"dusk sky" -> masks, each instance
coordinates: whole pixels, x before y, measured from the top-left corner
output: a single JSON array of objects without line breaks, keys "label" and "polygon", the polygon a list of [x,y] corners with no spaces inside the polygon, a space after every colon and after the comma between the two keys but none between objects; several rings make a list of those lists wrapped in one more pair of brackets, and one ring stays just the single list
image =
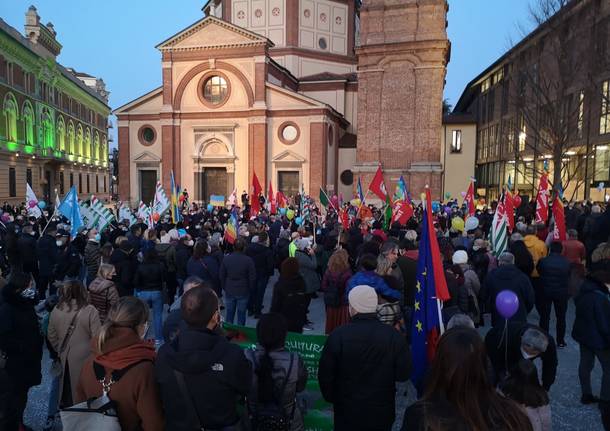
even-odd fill
[{"label": "dusk sky", "polygon": [[[54,25],[63,48],[58,60],[62,64],[104,79],[110,93],[110,106],[114,109],[159,86],[161,82],[160,54],[154,46],[202,17],[203,0],[152,1],[132,0],[107,0],[103,2],[84,2],[80,0],[10,0],[0,1],[0,17],[23,33],[25,12],[31,4],[35,5],[43,23],[51,21]],[[506,51],[510,39],[516,40],[520,38],[517,23],[529,26],[528,11],[529,0],[450,0],[448,33],[452,44],[451,60],[448,69],[445,97],[455,105],[467,83]]]}]

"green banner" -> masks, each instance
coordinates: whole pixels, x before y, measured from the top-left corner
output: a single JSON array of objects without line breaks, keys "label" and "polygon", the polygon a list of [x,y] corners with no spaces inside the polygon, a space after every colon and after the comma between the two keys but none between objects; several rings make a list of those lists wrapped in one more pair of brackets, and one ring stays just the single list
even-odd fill
[{"label": "green banner", "polygon": [[[308,371],[308,379],[305,391],[297,396],[307,407],[304,418],[305,431],[333,431],[333,423],[332,406],[324,400],[320,391],[318,380],[318,366],[323,347],[327,339],[326,335],[306,335],[288,332],[286,343],[286,350],[300,354]],[[232,341],[244,349],[250,349],[255,347],[257,342],[256,330],[252,328],[224,323],[224,328]]]}]

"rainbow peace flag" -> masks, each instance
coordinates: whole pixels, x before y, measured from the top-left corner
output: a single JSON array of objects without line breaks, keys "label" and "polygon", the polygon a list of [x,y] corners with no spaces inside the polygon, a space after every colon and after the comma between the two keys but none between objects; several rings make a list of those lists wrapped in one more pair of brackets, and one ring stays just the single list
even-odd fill
[{"label": "rainbow peace flag", "polygon": [[228,223],[225,230],[224,237],[225,241],[231,244],[234,244],[237,238],[238,224],[238,219],[237,208],[234,207],[229,218]]}]

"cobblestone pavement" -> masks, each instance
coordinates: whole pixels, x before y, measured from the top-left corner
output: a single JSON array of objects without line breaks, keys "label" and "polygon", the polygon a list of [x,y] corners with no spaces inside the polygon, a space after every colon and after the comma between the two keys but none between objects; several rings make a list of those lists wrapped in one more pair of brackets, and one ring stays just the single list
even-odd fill
[{"label": "cobblestone pavement", "polygon": [[[559,363],[557,379],[550,392],[554,431],[570,431],[574,430],[603,431],[600,415],[596,405],[590,406],[584,406],[579,402],[580,394],[580,388],[578,378],[578,365],[579,353],[578,346],[569,336],[572,327],[574,316],[574,305],[570,302],[567,321],[568,335],[566,339],[567,347],[559,350]],[[45,351],[43,362],[44,367],[42,384],[31,389],[25,416],[27,425],[38,431],[42,429],[46,420],[48,396],[50,386],[49,363],[48,356]],[[415,400],[415,391],[410,383],[398,384],[396,407],[397,419],[392,431],[399,431],[404,409]],[[313,330],[309,333],[316,334],[324,333],[325,317],[323,301],[320,297],[312,301],[309,318],[313,323]],[[592,377],[594,393],[599,393],[601,377],[601,367],[597,362]],[[265,305],[271,304],[271,289],[275,281],[274,277],[270,282],[265,298]],[[247,326],[256,326],[256,320],[248,318]],[[538,320],[535,311],[530,315],[532,322]],[[553,318],[551,322],[551,333],[554,334],[555,323]],[[484,328],[479,331],[484,334],[488,328]]]}]

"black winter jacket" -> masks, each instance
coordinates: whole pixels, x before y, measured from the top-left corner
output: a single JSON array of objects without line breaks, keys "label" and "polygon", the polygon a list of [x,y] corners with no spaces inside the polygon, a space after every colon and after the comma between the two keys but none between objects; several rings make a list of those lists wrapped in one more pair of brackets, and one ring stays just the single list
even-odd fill
[{"label": "black winter jacket", "polygon": [[23,233],[19,236],[17,242],[17,246],[19,257],[21,261],[23,271],[27,273],[35,272],[38,268],[37,262],[36,241],[34,236]]},{"label": "black winter jacket", "polygon": [[491,310],[492,326],[496,326],[504,323],[504,319],[498,312],[495,306],[496,297],[502,290],[509,290],[515,293],[519,300],[519,307],[516,313],[508,320],[511,322],[527,322],[527,316],[534,306],[535,299],[534,290],[528,277],[514,265],[503,265],[488,273],[481,291],[481,298],[487,310]]},{"label": "black winter jacket", "polygon": [[135,257],[136,256],[119,249],[117,249],[112,252],[110,259],[110,263],[115,266],[116,278],[113,280],[117,286],[120,295],[123,296],[132,295],[134,288],[134,275],[137,264]]},{"label": "black winter jacket", "polygon": [[533,258],[531,254],[523,241],[517,241],[510,245],[510,251],[515,257],[515,266],[523,272],[526,276],[530,276],[534,268]]},{"label": "black winter jacket", "polygon": [[405,339],[393,328],[378,321],[376,313],[369,314],[356,314],[350,323],[336,328],[329,336],[323,349],[319,365],[318,377],[322,394],[327,401],[333,404],[335,431],[390,430],[395,419],[395,382],[408,380],[411,369],[411,356]]},{"label": "black winter jacket", "polygon": [[174,371],[183,372],[187,387],[205,429],[220,429],[236,424],[239,420],[237,409],[238,401],[248,393],[252,384],[251,365],[238,345],[229,343],[225,338],[206,329],[197,329],[185,327],[172,342],[164,344],[159,351],[155,366],[155,372],[159,386],[166,416],[166,429],[174,431],[192,431],[199,428],[194,424],[194,418],[187,408],[188,404],[178,386]]},{"label": "black winter jacket", "polygon": [[256,243],[250,243],[246,250],[246,254],[253,259],[255,266],[257,279],[259,279],[272,276],[274,272],[274,261],[272,249],[262,244]]},{"label": "black winter jacket", "polygon": [[55,237],[45,234],[38,241],[37,251],[39,264],[39,274],[45,277],[49,277],[53,275],[58,260],[59,250],[57,246]]},{"label": "black winter jacket", "polygon": [[571,267],[570,262],[563,256],[559,254],[553,253],[539,261],[537,267],[541,282],[543,287],[544,295],[549,298],[558,299],[569,296],[568,285],[570,279]]},{"label": "black winter jacket", "polygon": [[605,350],[610,349],[610,295],[606,286],[602,283],[592,278],[587,278],[580,287],[580,291],[574,300],[576,307],[576,315],[572,332],[572,337],[579,343],[594,351]]},{"label": "black winter jacket", "polygon": [[283,314],[288,326],[288,331],[292,332],[301,333],[307,320],[307,309],[309,304],[309,300],[305,290],[305,282],[301,275],[297,274],[294,278],[286,279],[280,276],[277,281],[274,287],[270,312]]},{"label": "black winter jacket", "polygon": [[176,267],[176,276],[178,279],[185,280],[187,277],[187,265],[190,258],[192,254],[192,248],[188,247],[182,243],[178,243],[176,247],[176,253],[175,257]]},{"label": "black winter jacket", "polygon": [[165,278],[165,269],[163,264],[157,260],[152,262],[145,262],[140,264],[135,272],[134,283],[136,289],[147,291],[161,291],[163,287],[163,282]]},{"label": "black winter jacket", "polygon": [[255,289],[256,271],[253,260],[246,255],[240,252],[235,252],[224,257],[220,270],[219,278],[223,290],[229,295],[235,297],[242,297],[246,296]]}]

